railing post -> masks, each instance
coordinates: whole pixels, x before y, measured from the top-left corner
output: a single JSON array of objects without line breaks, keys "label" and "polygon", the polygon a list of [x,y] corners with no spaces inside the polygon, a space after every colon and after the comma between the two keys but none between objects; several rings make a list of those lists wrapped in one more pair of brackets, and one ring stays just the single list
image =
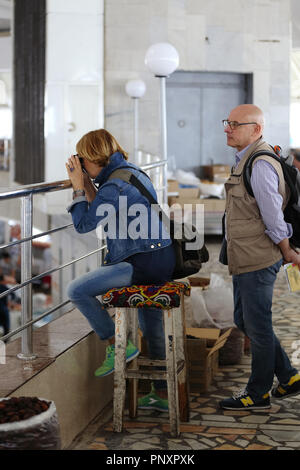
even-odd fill
[{"label": "railing post", "polygon": [[[104,265],[104,260],[107,253],[107,248],[105,248],[98,252],[98,265],[99,267]],[[98,248],[100,248],[105,242],[105,240],[102,233],[102,239],[98,238]]]},{"label": "railing post", "polygon": [[[21,238],[32,237],[33,214],[33,197],[32,193],[21,198]],[[32,240],[22,243],[21,248],[21,281],[22,283],[32,278]],[[32,284],[30,283],[22,288],[21,297],[21,305],[22,309],[21,318],[22,325],[32,320]],[[32,333],[32,325],[22,331],[22,340],[21,353],[18,354],[18,358],[25,360],[31,360],[37,357],[33,354]]]},{"label": "railing post", "polygon": [[[167,141],[167,126],[166,103],[166,77],[162,76],[163,77],[159,77],[160,81],[160,104],[161,126],[161,140],[162,160],[168,160]],[[167,205],[167,164],[165,164],[163,168],[163,203]]]},{"label": "railing post", "polygon": [[[62,303],[63,295],[63,274],[62,270],[59,270],[59,276],[58,274],[59,280],[59,303]],[[63,263],[63,252],[61,247],[60,245],[58,252],[58,257],[59,265],[62,265]],[[60,238],[61,243],[63,238],[61,235]],[[73,279],[75,278],[74,274],[72,278]],[[72,264],[72,268],[73,270],[73,266]],[[73,274],[73,272],[71,273]]]}]

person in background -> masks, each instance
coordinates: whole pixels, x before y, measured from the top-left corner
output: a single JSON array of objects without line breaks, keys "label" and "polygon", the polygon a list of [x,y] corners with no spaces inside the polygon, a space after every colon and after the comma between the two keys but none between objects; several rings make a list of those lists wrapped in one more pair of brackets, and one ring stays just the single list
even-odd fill
[{"label": "person in background", "polygon": [[[10,256],[11,254],[11,258],[15,271],[15,278],[18,283],[22,282],[21,281],[21,244],[17,244],[10,247],[8,248]],[[20,224],[15,224],[11,226],[10,233],[10,242],[14,242],[20,240],[21,238],[21,228]]]},{"label": "person in background", "polygon": [[294,158],[293,160],[293,164],[300,172],[300,149],[291,149],[291,156],[292,154]]},{"label": "person in background", "polygon": [[12,258],[9,252],[3,252],[0,261],[0,270],[4,277],[5,277],[5,281],[10,284],[15,284],[17,283],[15,277],[15,269],[13,261],[12,263]]},{"label": "person in background", "polygon": [[[8,306],[8,300],[7,296],[3,296],[5,297],[0,298],[0,326],[2,326],[4,330],[4,335],[8,334],[10,330],[10,316]],[[4,277],[3,274],[0,274],[0,294],[4,293],[8,288],[8,287],[5,283]]]},{"label": "person in background", "polygon": [[[252,360],[251,367],[251,374],[245,389],[232,397],[220,401],[220,408],[233,410],[264,409],[270,408],[270,389],[273,397],[283,398],[300,393],[300,375],[292,365],[273,330],[272,321],[272,307],[273,287],[278,273],[283,263],[292,262],[300,267],[300,254],[290,246],[289,239],[292,234],[292,226],[284,221],[283,210],[288,200],[288,193],[280,163],[268,156],[262,156],[255,160],[251,177],[251,185],[255,197],[248,195],[242,176],[244,165],[254,152],[263,150],[272,151],[271,147],[263,140],[264,118],[262,111],[254,105],[240,105],[231,111],[228,118],[223,122],[227,140],[227,145],[236,149],[235,165],[226,184],[225,235],[219,260],[227,265],[233,280],[234,306],[234,319],[236,326],[250,338]],[[278,378],[278,383],[272,390],[274,375]]]},{"label": "person in background", "polygon": [[[114,359],[115,325],[109,314],[97,298],[112,288],[140,284],[154,284],[159,285],[171,280],[175,265],[175,255],[172,242],[157,214],[151,216],[151,207],[149,202],[136,187],[116,177],[109,178],[114,171],[122,167],[132,172],[157,200],[156,193],[150,179],[136,166],[128,162],[128,156],[113,136],[103,128],[86,134],[80,139],[76,146],[77,155],[72,155],[66,164],[66,168],[73,187],[73,201],[69,208],[76,231],[83,234],[96,229],[99,223],[104,225],[114,220],[116,229],[114,234],[107,234],[107,253],[103,266],[72,281],[68,287],[68,297],[87,319],[101,340],[106,340],[109,344],[106,349],[106,359],[95,372],[96,377],[102,377],[114,372]],[[165,343],[162,314],[160,309],[139,309],[139,323],[147,343],[149,355],[153,359],[165,359]],[[140,398],[138,404],[140,408],[167,411],[168,405],[166,381],[154,381],[150,394]],[[120,209],[121,197],[126,199],[129,208],[136,204],[143,205],[146,210],[146,218],[140,229],[148,228],[147,233],[136,238],[130,236],[129,225],[131,219],[128,212]],[[133,360],[140,352],[129,340],[126,350],[126,362]],[[153,223],[160,234],[157,238],[151,238]],[[114,213],[108,222],[106,209]],[[98,186],[96,190],[91,177]],[[126,229],[121,233],[120,225]]]},{"label": "person in background", "polygon": [[[34,320],[39,316],[44,313],[51,308],[51,297],[44,292],[42,279],[41,281],[37,281],[33,282],[32,287],[32,313]],[[37,328],[43,326],[51,321],[53,317],[51,313],[38,321],[34,323],[34,327]]]}]

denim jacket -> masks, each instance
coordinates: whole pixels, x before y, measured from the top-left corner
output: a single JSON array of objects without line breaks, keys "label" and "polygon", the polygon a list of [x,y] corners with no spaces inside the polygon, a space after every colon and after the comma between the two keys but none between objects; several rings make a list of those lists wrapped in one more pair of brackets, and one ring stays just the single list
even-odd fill
[{"label": "denim jacket", "polygon": [[138,253],[149,252],[163,248],[172,244],[166,228],[155,211],[151,210],[149,201],[140,192],[136,187],[118,178],[108,179],[112,172],[120,168],[130,169],[156,200],[158,198],[150,179],[133,164],[127,162],[121,153],[117,152],[110,157],[109,164],[101,170],[93,182],[99,185],[95,199],[90,204],[84,196],[76,198],[67,209],[71,214],[74,226],[78,233],[87,233],[97,228],[100,223],[103,227],[107,243],[107,254],[104,261],[106,265],[118,263],[132,255]]}]

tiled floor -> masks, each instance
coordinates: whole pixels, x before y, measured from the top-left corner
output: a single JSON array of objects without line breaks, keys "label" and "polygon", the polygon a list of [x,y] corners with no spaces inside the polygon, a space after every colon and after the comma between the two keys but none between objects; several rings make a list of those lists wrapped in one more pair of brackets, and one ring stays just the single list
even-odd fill
[{"label": "tiled floor", "polygon": [[[137,421],[132,421],[125,415],[124,431],[118,434],[112,432],[111,408],[105,415],[97,417],[73,442],[69,449],[83,450],[215,450],[300,450],[300,395],[282,400],[272,400],[272,409],[267,411],[226,411],[218,409],[218,401],[224,397],[231,396],[234,391],[245,386],[249,377],[251,356],[245,355],[239,364],[221,367],[207,393],[191,394],[190,405],[191,410],[189,423],[182,424],[180,437],[176,439],[170,437],[168,430],[168,414],[140,410]],[[282,269],[275,284],[273,309],[274,327],[276,333],[295,366],[299,368],[300,356],[295,349],[300,347],[294,342],[299,340],[300,322],[299,307],[300,293],[289,293]],[[207,273],[221,273],[226,280],[230,280],[226,268],[220,265],[217,260],[219,245],[219,239],[211,239],[208,243],[211,259],[202,272]]]}]

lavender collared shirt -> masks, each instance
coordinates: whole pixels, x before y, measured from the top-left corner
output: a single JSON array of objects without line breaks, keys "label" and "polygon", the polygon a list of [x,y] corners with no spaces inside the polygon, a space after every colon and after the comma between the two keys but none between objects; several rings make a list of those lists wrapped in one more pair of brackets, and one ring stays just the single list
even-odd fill
[{"label": "lavender collared shirt", "polygon": [[[265,233],[270,237],[272,241],[276,244],[280,243],[283,239],[292,237],[293,232],[291,224],[285,222],[282,209],[283,197],[278,193],[279,182],[279,178],[277,173],[273,166],[268,162],[263,160],[258,160],[252,168],[251,181],[252,190],[261,214],[264,223],[266,227]],[[236,167],[249,147],[248,146],[236,154]]]}]

